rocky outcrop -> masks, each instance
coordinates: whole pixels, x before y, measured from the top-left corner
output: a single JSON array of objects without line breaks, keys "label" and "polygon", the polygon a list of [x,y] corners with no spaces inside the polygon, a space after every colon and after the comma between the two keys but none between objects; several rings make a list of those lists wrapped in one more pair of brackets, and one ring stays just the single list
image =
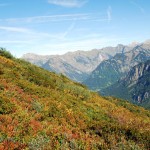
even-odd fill
[{"label": "rocky outcrop", "polygon": [[150,60],[147,61],[143,63],[141,63],[137,65],[132,68],[131,69],[126,76],[126,77],[120,80],[111,86],[103,90],[101,93],[106,96],[106,95],[113,96],[125,99],[127,99],[133,103],[143,106],[147,108],[150,108]]}]

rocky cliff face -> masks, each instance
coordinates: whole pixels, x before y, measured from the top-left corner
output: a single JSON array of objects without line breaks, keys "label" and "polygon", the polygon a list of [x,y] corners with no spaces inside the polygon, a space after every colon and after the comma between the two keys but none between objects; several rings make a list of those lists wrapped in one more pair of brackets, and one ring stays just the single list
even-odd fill
[{"label": "rocky cliff face", "polygon": [[82,83],[86,84],[90,89],[94,90],[96,90],[98,91],[108,87],[109,86],[110,86],[119,80],[119,79],[124,77],[129,71],[132,67],[136,65],[149,59],[150,59],[150,45],[148,44],[140,44],[142,45],[135,46],[132,50],[127,52],[122,51],[122,53],[118,53],[113,57],[110,59],[103,61],[91,74],[89,78]]},{"label": "rocky cliff face", "polygon": [[109,87],[102,91],[102,92],[104,95],[115,96],[121,98],[130,100],[133,103],[141,105],[147,108],[150,108],[150,60],[147,61],[143,63],[141,63],[137,65],[132,68],[131,69],[126,76],[126,77],[120,80],[113,85]]},{"label": "rocky cliff face", "polygon": [[124,81],[124,85],[129,89],[130,89],[129,94],[130,92],[133,101],[137,103],[142,103],[146,100],[150,99],[150,60],[146,61],[148,62],[142,63],[132,68],[131,70],[123,81]]},{"label": "rocky cliff face", "polygon": [[143,63],[141,63],[137,65],[132,68],[131,69],[127,75],[124,79],[124,83],[125,81],[127,85],[128,82],[129,86],[131,84],[133,84],[133,85],[137,83],[140,78],[146,73],[144,72],[149,72],[150,70],[150,63],[149,65],[150,61],[149,59],[147,62]]}]

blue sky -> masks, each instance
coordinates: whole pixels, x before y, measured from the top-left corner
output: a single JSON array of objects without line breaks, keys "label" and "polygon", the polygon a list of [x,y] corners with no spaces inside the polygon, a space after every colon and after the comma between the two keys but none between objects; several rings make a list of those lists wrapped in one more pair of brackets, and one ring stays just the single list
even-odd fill
[{"label": "blue sky", "polygon": [[0,47],[4,47],[14,54],[15,56],[19,57],[26,53],[35,53],[44,55],[53,54],[62,54],[69,51],[82,50],[88,50],[96,48],[100,48],[108,46],[115,46],[120,43],[124,44],[128,44],[134,41],[142,42],[150,38],[150,0],[0,0]]}]

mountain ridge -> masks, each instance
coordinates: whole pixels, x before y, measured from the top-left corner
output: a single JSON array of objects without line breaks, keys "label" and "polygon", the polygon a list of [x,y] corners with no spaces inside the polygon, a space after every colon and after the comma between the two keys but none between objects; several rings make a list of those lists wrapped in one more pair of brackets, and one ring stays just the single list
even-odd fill
[{"label": "mountain ridge", "polygon": [[139,45],[138,45],[131,50],[127,52],[118,53],[113,57],[109,59],[102,62],[91,74],[89,78],[83,82],[86,85],[91,89],[93,90],[97,90],[98,91],[111,85],[112,84],[114,84],[118,80],[126,75],[131,68],[139,63],[147,60],[150,59],[150,45],[146,44],[141,44]]},{"label": "mountain ridge", "polygon": [[[100,49],[94,49],[90,51],[81,51],[81,50],[73,52],[69,52],[65,54],[61,55],[45,55],[47,56],[32,54],[31,53],[23,55],[22,58],[32,63],[42,67],[48,70],[53,71],[57,73],[62,73],[72,79],[79,82],[83,82],[90,74],[101,62],[110,58],[117,52],[129,51],[132,47],[121,45],[123,44],[119,44],[115,47],[107,47]],[[67,68],[66,66],[67,64]]]}]

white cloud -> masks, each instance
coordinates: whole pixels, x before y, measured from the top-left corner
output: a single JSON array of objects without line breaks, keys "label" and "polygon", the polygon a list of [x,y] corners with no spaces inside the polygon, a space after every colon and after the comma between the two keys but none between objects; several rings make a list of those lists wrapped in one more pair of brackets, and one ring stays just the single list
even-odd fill
[{"label": "white cloud", "polygon": [[84,4],[88,2],[88,0],[48,0],[48,3],[61,6],[66,7],[80,7],[84,5]]},{"label": "white cloud", "polygon": [[73,30],[75,26],[75,22],[73,22],[67,29],[64,33],[63,32],[62,38],[64,38]]},{"label": "white cloud", "polygon": [[[108,7],[107,11],[106,11],[102,13],[85,13],[67,14],[53,15],[41,16],[37,16],[21,18],[12,18],[0,19],[0,32],[1,36],[0,39],[0,45],[10,49],[14,49],[19,51],[18,56],[28,51],[28,52],[32,52],[46,54],[59,54],[72,50],[76,50],[81,49],[86,50],[94,48],[98,48],[102,46],[103,44],[104,43],[110,41],[109,38],[105,39],[103,39],[101,33],[100,34],[97,30],[95,35],[91,30],[92,26],[86,26],[86,24],[90,23],[93,21],[97,21],[106,23],[111,20],[111,7]],[[46,32],[46,27],[42,32],[42,29],[38,30],[35,25],[39,24],[38,23],[46,24],[50,23],[50,30],[49,28]],[[57,24],[60,24],[65,22],[65,26],[61,29],[56,31],[54,30],[53,32],[53,22]],[[84,23],[83,24],[83,26],[79,26],[78,22]],[[15,54],[17,53],[16,51]]]},{"label": "white cloud", "polygon": [[19,40],[21,41],[17,40],[0,40],[0,43],[5,44],[28,44],[32,42],[30,41],[25,41],[23,40],[24,41]]},{"label": "white cloud", "polygon": [[6,23],[4,22],[11,23],[28,23],[26,24],[31,23],[38,23],[55,22],[72,21],[79,21],[77,20],[84,21],[101,21],[99,22],[111,20],[111,12],[110,7],[107,11],[107,16],[104,14],[94,13],[90,13],[72,14],[56,15],[40,16],[29,17],[21,18],[16,18],[0,19],[1,24],[2,23]]},{"label": "white cloud", "polygon": [[91,14],[65,14],[63,15],[57,15],[41,16],[30,17],[22,18],[10,18],[3,20],[1,19],[0,21],[2,22],[6,21],[4,22],[18,23],[16,22],[31,23],[36,23],[51,22],[55,22],[66,21],[81,20],[88,20],[90,15]]},{"label": "white cloud", "polygon": [[29,29],[23,28],[12,27],[4,26],[0,26],[0,30],[2,30],[14,32],[26,33],[30,31]]},{"label": "white cloud", "polygon": [[107,17],[109,23],[112,19],[112,9],[110,5],[107,9],[107,15],[108,19]]}]

